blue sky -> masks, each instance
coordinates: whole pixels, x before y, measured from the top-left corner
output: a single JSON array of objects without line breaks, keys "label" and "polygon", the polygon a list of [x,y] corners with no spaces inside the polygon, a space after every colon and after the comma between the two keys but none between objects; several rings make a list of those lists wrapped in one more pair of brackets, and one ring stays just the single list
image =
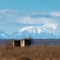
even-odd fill
[{"label": "blue sky", "polygon": [[60,0],[1,0],[0,3],[0,9],[8,9],[19,10],[21,12],[41,12],[39,11],[44,12],[56,11],[60,11],[60,7],[59,9],[60,5]]},{"label": "blue sky", "polygon": [[[42,25],[43,29],[44,27],[46,31],[47,28],[47,32],[48,31],[60,37],[60,33],[59,35],[60,31],[59,32],[60,29],[60,0],[0,0],[0,31],[2,31],[9,34],[13,34],[13,33],[18,31],[22,29],[23,28],[27,29],[24,27],[28,26],[32,25],[30,26],[34,25],[32,26],[37,26],[38,24],[38,26]],[[42,30],[41,32],[43,32]]]}]

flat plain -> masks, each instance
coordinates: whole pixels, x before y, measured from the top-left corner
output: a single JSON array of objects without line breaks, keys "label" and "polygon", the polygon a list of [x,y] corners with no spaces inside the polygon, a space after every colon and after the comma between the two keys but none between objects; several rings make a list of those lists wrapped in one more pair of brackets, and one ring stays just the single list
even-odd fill
[{"label": "flat plain", "polygon": [[43,46],[32,46],[22,47],[18,47],[4,46],[0,46],[0,60],[60,60],[60,46],[45,46],[47,47]]}]

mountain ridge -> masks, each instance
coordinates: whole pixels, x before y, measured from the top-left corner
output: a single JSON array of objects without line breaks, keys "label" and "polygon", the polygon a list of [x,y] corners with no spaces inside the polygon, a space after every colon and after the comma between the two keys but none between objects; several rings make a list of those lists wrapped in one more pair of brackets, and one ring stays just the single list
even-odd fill
[{"label": "mountain ridge", "polygon": [[[17,31],[10,35],[6,33],[1,31],[3,35],[5,35],[7,39],[8,38],[31,38],[40,39],[41,38],[43,39],[50,38],[48,39],[53,38],[58,38],[55,33],[51,30],[47,29],[46,27],[38,26],[25,26],[27,27],[23,27]],[[5,37],[1,37],[0,35],[0,38],[5,38]],[[1,32],[0,34],[1,36]],[[54,29],[54,31],[55,31],[55,30]]]}]

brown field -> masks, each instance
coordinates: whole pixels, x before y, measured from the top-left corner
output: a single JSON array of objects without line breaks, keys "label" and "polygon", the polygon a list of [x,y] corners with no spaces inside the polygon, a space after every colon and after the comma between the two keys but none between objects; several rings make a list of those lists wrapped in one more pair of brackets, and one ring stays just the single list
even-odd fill
[{"label": "brown field", "polygon": [[59,47],[55,46],[45,47],[41,46],[37,46],[25,47],[13,47],[15,48],[11,47],[8,47],[4,46],[6,47],[0,46],[0,60],[60,60],[60,45]]}]

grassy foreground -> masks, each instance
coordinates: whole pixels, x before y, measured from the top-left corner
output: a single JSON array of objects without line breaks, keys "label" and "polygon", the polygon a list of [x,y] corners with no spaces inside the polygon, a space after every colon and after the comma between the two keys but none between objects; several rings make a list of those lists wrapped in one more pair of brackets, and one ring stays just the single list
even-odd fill
[{"label": "grassy foreground", "polygon": [[3,46],[5,47],[0,46],[0,60],[60,60],[60,46],[58,47],[55,46],[51,47],[47,47],[39,46],[25,47],[13,47],[15,48],[11,47],[9,47]]}]

